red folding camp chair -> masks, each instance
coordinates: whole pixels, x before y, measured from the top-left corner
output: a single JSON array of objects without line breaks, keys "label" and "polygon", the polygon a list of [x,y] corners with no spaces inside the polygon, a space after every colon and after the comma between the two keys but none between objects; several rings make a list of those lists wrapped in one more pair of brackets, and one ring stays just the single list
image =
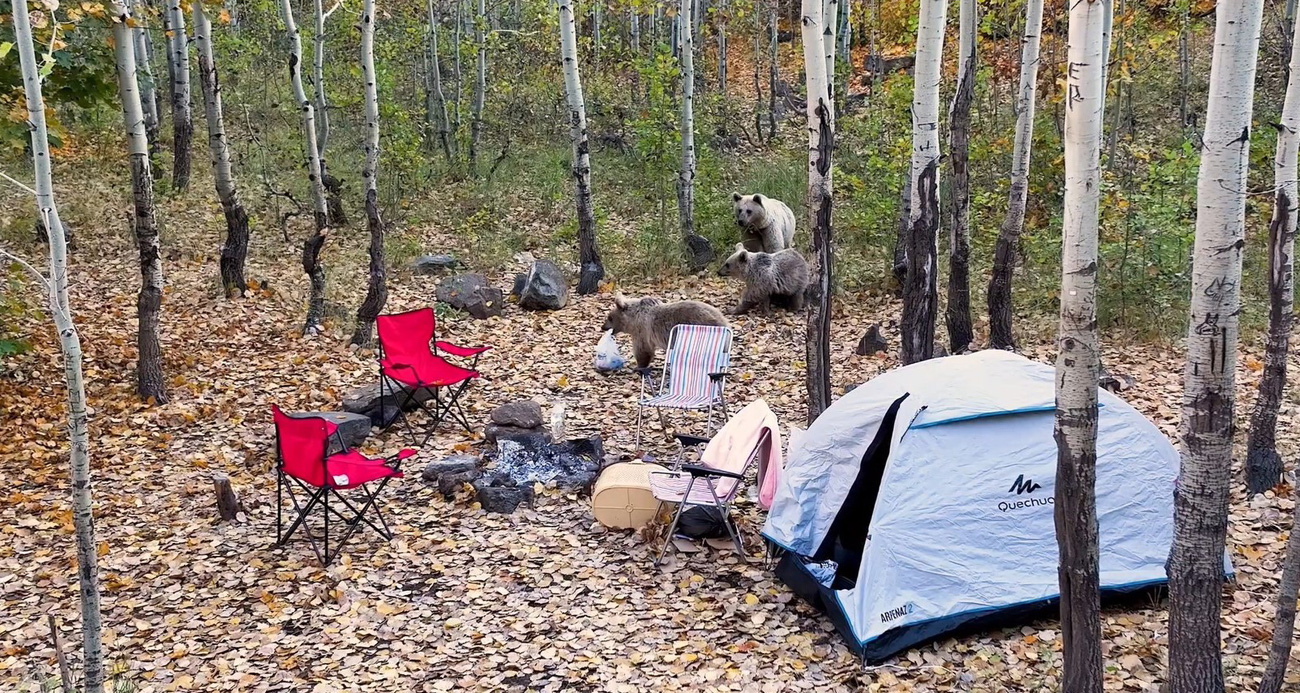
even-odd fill
[{"label": "red folding camp chair", "polygon": [[[417,446],[425,445],[442,420],[449,416],[463,426],[467,432],[472,430],[459,400],[471,381],[479,377],[478,371],[454,365],[435,353],[439,351],[459,357],[473,357],[476,366],[478,357],[491,347],[465,348],[443,341],[434,341],[435,315],[431,307],[401,313],[377,316],[379,343],[381,397],[386,397],[394,388],[402,391],[390,393],[398,400],[398,413],[404,412],[409,404],[415,403],[434,420]],[[427,390],[433,394],[431,411],[419,396],[420,390]],[[417,438],[414,431],[408,424],[407,429],[414,444]],[[394,381],[406,387],[393,388]]]},{"label": "red folding camp chair", "polygon": [[[391,478],[404,476],[399,467],[401,461],[418,453],[414,449],[404,449],[389,458],[371,458],[346,448],[334,423],[319,417],[291,417],[272,405],[276,432],[277,470],[277,546],[284,546],[300,526],[321,563],[326,566],[336,558],[349,538],[364,523],[389,541],[391,534],[377,504],[377,497]],[[286,488],[296,514],[288,529],[282,532],[283,498]],[[344,522],[345,527],[331,553],[330,515]],[[318,507],[323,520],[322,535],[314,535],[308,519]],[[364,501],[360,508],[340,492],[356,490]],[[332,435],[337,440],[341,453],[327,454]],[[306,494],[306,504],[300,503],[295,486]],[[373,491],[369,485],[378,482]],[[331,496],[337,501],[331,507]]]}]

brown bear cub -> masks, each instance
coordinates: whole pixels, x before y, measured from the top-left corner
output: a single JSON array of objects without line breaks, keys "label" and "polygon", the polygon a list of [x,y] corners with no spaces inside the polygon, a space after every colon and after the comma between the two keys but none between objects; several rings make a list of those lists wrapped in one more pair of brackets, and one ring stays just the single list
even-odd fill
[{"label": "brown bear cub", "polygon": [[672,328],[682,324],[728,326],[728,321],[718,308],[696,301],[685,301],[665,303],[656,298],[628,299],[620,295],[615,295],[615,308],[609,312],[602,331],[612,330],[616,333],[625,333],[631,336],[637,368],[645,368],[651,363],[657,350],[666,349]]},{"label": "brown bear cub", "polygon": [[746,282],[739,305],[731,312],[737,316],[757,307],[763,315],[769,314],[772,305],[796,311],[803,309],[805,291],[809,283],[809,270],[806,261],[796,250],[788,249],[776,253],[752,252],[746,250],[743,244],[736,244],[735,253],[723,262],[718,272],[720,276],[741,277]]}]

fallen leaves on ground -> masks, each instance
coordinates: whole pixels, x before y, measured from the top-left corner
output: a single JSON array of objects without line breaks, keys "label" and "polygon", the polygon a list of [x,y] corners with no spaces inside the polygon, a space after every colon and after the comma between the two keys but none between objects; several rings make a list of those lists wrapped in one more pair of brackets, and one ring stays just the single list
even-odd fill
[{"label": "fallen leaves on ground", "polygon": [[[272,549],[275,518],[271,402],[297,410],[336,408],[343,392],[377,378],[373,351],[350,349],[341,325],[319,338],[299,337],[303,281],[293,259],[296,248],[267,234],[258,237],[250,272],[262,288],[241,301],[220,298],[211,251],[170,254],[162,334],[171,402],[150,408],[133,395],[135,269],[123,238],[99,254],[83,249],[74,256],[73,298],[86,352],[106,652],[127,664],[142,690],[334,691],[571,690],[578,691],[713,690],[1020,691],[1055,689],[1060,682],[1061,640],[1052,621],[996,630],[913,648],[880,667],[862,668],[827,620],[799,601],[762,566],[711,547],[652,568],[653,546],[634,533],[606,531],[593,521],[584,499],[550,490],[514,516],[489,515],[469,503],[447,502],[413,473],[390,487],[383,506],[396,538],[389,544],[364,531],[335,565],[322,570],[305,543]],[[53,667],[53,653],[44,613],[59,614],[74,662],[79,639],[74,545],[69,507],[60,360],[48,328],[33,315],[34,351],[4,362],[0,457],[0,680],[7,689]],[[589,367],[609,294],[597,294],[554,313],[526,313],[510,303],[504,316],[479,322],[459,315],[442,320],[440,330],[454,343],[494,345],[467,400],[470,419],[483,422],[491,407],[520,398],[565,402],[570,434],[599,433],[613,454],[631,454],[638,382],[630,373],[602,376]],[[1293,501],[1268,495],[1248,502],[1236,494],[1229,535],[1239,580],[1225,588],[1224,649],[1229,691],[1252,690],[1265,661],[1276,583]],[[765,398],[786,424],[803,424],[803,316],[737,317],[731,402]],[[1168,631],[1163,604],[1105,611],[1107,690],[1157,691],[1162,683]],[[1104,354],[1107,368],[1137,378],[1125,397],[1175,437],[1181,403],[1181,354],[1173,347],[1117,344]],[[879,321],[896,349],[898,305],[892,298],[863,294],[842,302],[834,317],[832,358],[835,393],[897,365],[893,356],[855,356],[852,351],[868,326]],[[703,299],[727,309],[740,289],[719,279],[685,278],[669,284],[618,286],[629,295]],[[229,474],[248,512],[246,523],[218,524],[210,480],[213,471]],[[389,311],[431,304],[435,279],[395,271]],[[478,438],[444,428],[406,469],[480,445]],[[1262,353],[1252,346],[1241,361],[1239,417],[1248,415]],[[332,292],[360,297],[361,266],[328,265]],[[757,554],[762,515],[751,502],[740,507],[749,550]],[[1295,458],[1295,406],[1286,404],[1279,427],[1285,458]],[[400,430],[372,437],[367,449],[390,452],[404,445]],[[661,458],[673,453],[655,417],[650,416],[652,451]],[[423,244],[431,251],[457,247],[454,236],[429,230]],[[1027,355],[1050,361],[1051,344],[1031,344]],[[688,430],[702,422],[675,417],[668,424]],[[509,287],[509,275],[492,274],[495,285]],[[211,233],[193,247],[216,248]]]}]

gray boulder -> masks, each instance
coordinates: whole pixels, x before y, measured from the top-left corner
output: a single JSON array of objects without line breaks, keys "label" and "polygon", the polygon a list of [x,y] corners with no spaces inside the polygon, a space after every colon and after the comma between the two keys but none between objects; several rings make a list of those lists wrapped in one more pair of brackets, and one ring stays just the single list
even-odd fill
[{"label": "gray boulder", "polygon": [[532,400],[523,400],[499,406],[490,413],[490,422],[503,426],[517,427],[523,429],[533,429],[542,426],[543,420],[542,410],[538,403]]},{"label": "gray boulder", "polygon": [[482,473],[479,467],[479,461],[477,457],[470,455],[453,455],[443,460],[428,464],[422,472],[422,477],[425,481],[436,485],[439,492],[448,500],[452,499],[465,484],[474,482]]},{"label": "gray boulder", "polygon": [[534,491],[530,484],[518,485],[511,479],[503,475],[486,475],[474,483],[477,499],[484,511],[498,513],[512,513],[522,504],[526,503],[531,504],[534,497]]},{"label": "gray boulder", "polygon": [[461,473],[478,469],[478,458],[472,455],[457,454],[448,457],[443,460],[429,463],[422,471],[422,478],[429,482],[435,482],[445,474]]},{"label": "gray boulder", "polygon": [[449,254],[436,254],[432,255],[425,255],[417,259],[413,262],[412,269],[413,273],[420,276],[435,275],[447,270],[453,269],[459,264],[457,259],[453,256]]},{"label": "gray boulder", "polygon": [[338,428],[338,437],[331,436],[327,453],[331,455],[342,451],[360,446],[368,438],[372,424],[371,418],[363,414],[348,412],[307,411],[287,414],[291,417],[298,418],[318,417],[333,422]]},{"label": "gray boulder", "polygon": [[865,356],[888,350],[888,341],[881,332],[880,324],[873,324],[864,335],[861,339],[855,351],[856,354]]},{"label": "gray boulder", "polygon": [[[404,403],[410,388],[389,378],[382,397],[380,384],[376,382],[353,389],[342,397],[342,407],[344,411],[367,416],[372,425],[383,428],[391,424],[400,414],[399,403]],[[414,400],[406,405],[405,409],[409,411],[417,407],[416,402],[423,402],[432,398],[433,394],[429,389],[422,389],[416,393]]]},{"label": "gray boulder", "polygon": [[529,310],[555,310],[566,306],[569,290],[568,281],[561,269],[549,260],[539,260],[534,262],[519,292],[519,307]]},{"label": "gray boulder", "polygon": [[550,432],[542,428],[523,428],[490,423],[484,429],[484,435],[486,442],[490,445],[496,445],[499,440],[509,440],[532,446],[543,445],[551,442],[552,436]]},{"label": "gray boulder", "polygon": [[467,312],[473,317],[480,319],[501,315],[504,308],[504,296],[501,290],[491,286],[483,275],[475,273],[466,273],[444,279],[436,289],[436,299],[453,307]]}]

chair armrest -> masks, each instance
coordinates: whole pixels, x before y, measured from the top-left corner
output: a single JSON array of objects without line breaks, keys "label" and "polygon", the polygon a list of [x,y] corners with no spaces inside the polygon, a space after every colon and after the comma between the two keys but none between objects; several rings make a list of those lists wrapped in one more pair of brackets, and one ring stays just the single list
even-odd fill
[{"label": "chair armrest", "polygon": [[712,439],[710,438],[681,434],[674,434],[674,438],[678,440],[679,444],[683,447],[706,444]]},{"label": "chair armrest", "polygon": [[708,375],[711,380],[716,381],[729,376],[729,371],[723,371],[721,372],[709,373]]},{"label": "chair armrest", "polygon": [[744,477],[740,474],[728,471],[696,465],[691,465],[682,465],[680,470],[689,473],[693,476],[715,476],[743,480]]}]

